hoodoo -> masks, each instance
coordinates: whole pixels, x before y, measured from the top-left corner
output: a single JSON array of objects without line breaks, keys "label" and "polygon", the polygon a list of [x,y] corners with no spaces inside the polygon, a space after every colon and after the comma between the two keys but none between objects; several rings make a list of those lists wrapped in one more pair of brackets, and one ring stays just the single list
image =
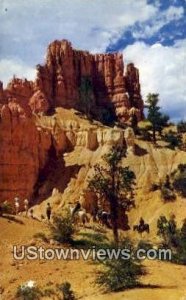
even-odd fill
[{"label": "hoodoo", "polygon": [[[0,110],[1,114],[0,127],[0,137],[1,141],[0,156],[0,197],[1,201],[12,199],[18,194],[22,197],[31,197],[41,169],[45,166],[50,158],[50,148],[55,146],[58,153],[68,142],[68,136],[73,134],[77,144],[82,133],[78,133],[76,129],[73,133],[67,132],[67,138],[62,129],[58,128],[58,136],[55,131],[57,127],[44,128],[36,123],[37,114],[44,115],[60,107],[71,109],[81,110],[83,106],[81,102],[81,90],[83,82],[88,81],[91,88],[90,95],[90,113],[96,117],[103,110],[110,111],[114,116],[117,121],[123,124],[131,120],[134,115],[139,122],[143,117],[143,103],[140,92],[139,73],[132,63],[127,65],[125,70],[122,53],[92,54],[86,51],[82,51],[73,49],[71,43],[66,40],[52,42],[47,49],[46,61],[44,65],[37,65],[37,75],[34,82],[14,77],[4,90],[2,82],[0,85]],[[98,144],[95,132],[94,135],[94,144]],[[54,142],[57,135],[58,142]]]}]

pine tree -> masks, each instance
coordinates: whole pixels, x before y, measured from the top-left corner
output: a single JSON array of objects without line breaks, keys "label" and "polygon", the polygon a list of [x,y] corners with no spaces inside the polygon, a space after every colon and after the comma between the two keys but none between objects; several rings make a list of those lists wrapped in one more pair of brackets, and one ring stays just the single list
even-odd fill
[{"label": "pine tree", "polygon": [[156,140],[156,133],[157,131],[161,134],[163,127],[166,126],[169,119],[169,116],[166,115],[161,113],[160,111],[160,107],[158,106],[159,98],[159,94],[148,94],[146,102],[148,111],[147,119],[151,122],[152,126],[153,136],[153,140],[155,144]]},{"label": "pine tree", "polygon": [[118,147],[113,147],[108,154],[104,155],[103,158],[104,166],[98,164],[94,166],[94,173],[93,177],[89,181],[89,189],[99,195],[100,199],[105,199],[108,203],[110,208],[111,220],[114,238],[115,242],[118,243],[118,210],[122,207],[126,211],[130,206],[134,199],[130,200],[128,195],[130,191],[131,196],[134,187],[135,181],[135,176],[134,172],[129,169],[129,167],[121,167],[121,160],[125,154],[124,150]]}]

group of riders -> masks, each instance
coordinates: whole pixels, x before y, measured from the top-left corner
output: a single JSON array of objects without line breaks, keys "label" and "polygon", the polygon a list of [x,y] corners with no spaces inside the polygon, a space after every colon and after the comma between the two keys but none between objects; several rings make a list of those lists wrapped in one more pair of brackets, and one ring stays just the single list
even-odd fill
[{"label": "group of riders", "polygon": [[[92,213],[92,217],[94,222],[98,221],[100,223],[110,228],[112,227],[111,222],[111,214],[103,209],[100,206],[96,208],[95,207]],[[133,228],[134,232],[136,230],[140,233],[144,232],[145,230],[148,234],[149,232],[149,224],[145,223],[144,219],[141,217],[138,225],[134,225]],[[79,212],[84,211],[81,204],[79,200],[75,202],[75,206],[72,208],[71,212],[71,216],[74,220],[76,218],[75,217]],[[30,217],[34,218],[33,213],[33,209],[29,209],[29,203],[28,199],[24,199],[23,203],[26,216],[27,216],[29,211]],[[50,204],[51,203],[47,203],[46,208],[46,217],[49,222],[51,220],[52,208]],[[20,209],[20,201],[19,197],[15,197],[14,200],[15,209],[15,213],[16,215],[19,213]],[[85,223],[84,219],[82,219],[83,223]]]},{"label": "group of riders", "polygon": [[[110,228],[112,227],[111,222],[111,214],[100,207],[97,207],[97,210],[95,207],[92,215],[94,223],[96,221],[97,221],[103,225],[108,226],[106,227]],[[138,232],[139,233],[143,233],[145,230],[148,234],[150,231],[150,229],[149,224],[145,223],[144,219],[141,217],[138,225],[134,225],[133,228],[134,232],[136,229]],[[74,217],[79,211],[83,210],[83,209],[79,201],[76,201],[76,203],[72,211],[72,217]]]}]

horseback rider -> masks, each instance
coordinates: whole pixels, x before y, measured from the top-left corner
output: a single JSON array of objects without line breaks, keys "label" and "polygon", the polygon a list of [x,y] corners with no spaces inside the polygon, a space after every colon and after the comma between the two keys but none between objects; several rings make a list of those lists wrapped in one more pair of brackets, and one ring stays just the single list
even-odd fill
[{"label": "horseback rider", "polygon": [[139,223],[139,224],[143,226],[145,223],[144,219],[141,217]]},{"label": "horseback rider", "polygon": [[79,201],[80,200],[76,201],[76,204],[72,213],[72,218],[75,214],[76,212],[77,214],[77,210],[78,212],[81,208],[81,205]]},{"label": "horseback rider", "polygon": [[52,209],[50,205],[50,203],[47,203],[46,213],[48,221],[50,221]]},{"label": "horseback rider", "polygon": [[139,223],[139,229],[142,230],[143,230],[145,222],[143,218],[141,216]]}]

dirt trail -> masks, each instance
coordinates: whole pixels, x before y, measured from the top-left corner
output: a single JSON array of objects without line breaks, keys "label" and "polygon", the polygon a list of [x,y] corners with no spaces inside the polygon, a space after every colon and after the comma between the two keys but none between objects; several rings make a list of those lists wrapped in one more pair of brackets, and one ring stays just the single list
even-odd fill
[{"label": "dirt trail", "polygon": [[[35,280],[40,286],[46,286],[50,281],[51,287],[57,283],[61,283],[65,281],[71,282],[72,288],[77,294],[79,299],[88,300],[107,300],[111,299],[118,300],[166,300],[185,300],[186,294],[185,282],[186,278],[186,267],[163,262],[157,261],[147,261],[143,264],[147,267],[147,275],[143,276],[141,282],[146,286],[143,288],[138,288],[117,293],[103,294],[98,287],[94,285],[97,267],[90,261],[59,261],[55,260],[51,261],[30,261],[24,260],[14,264],[12,256],[12,245],[23,245],[34,244],[33,234],[40,232],[48,233],[48,226],[44,223],[22,217],[17,217],[17,222],[8,220],[4,218],[0,218],[1,237],[0,242],[0,271],[1,269],[0,285],[5,289],[0,299],[5,300],[13,300],[17,286],[29,280]],[[46,247],[51,247],[48,243]]]}]

